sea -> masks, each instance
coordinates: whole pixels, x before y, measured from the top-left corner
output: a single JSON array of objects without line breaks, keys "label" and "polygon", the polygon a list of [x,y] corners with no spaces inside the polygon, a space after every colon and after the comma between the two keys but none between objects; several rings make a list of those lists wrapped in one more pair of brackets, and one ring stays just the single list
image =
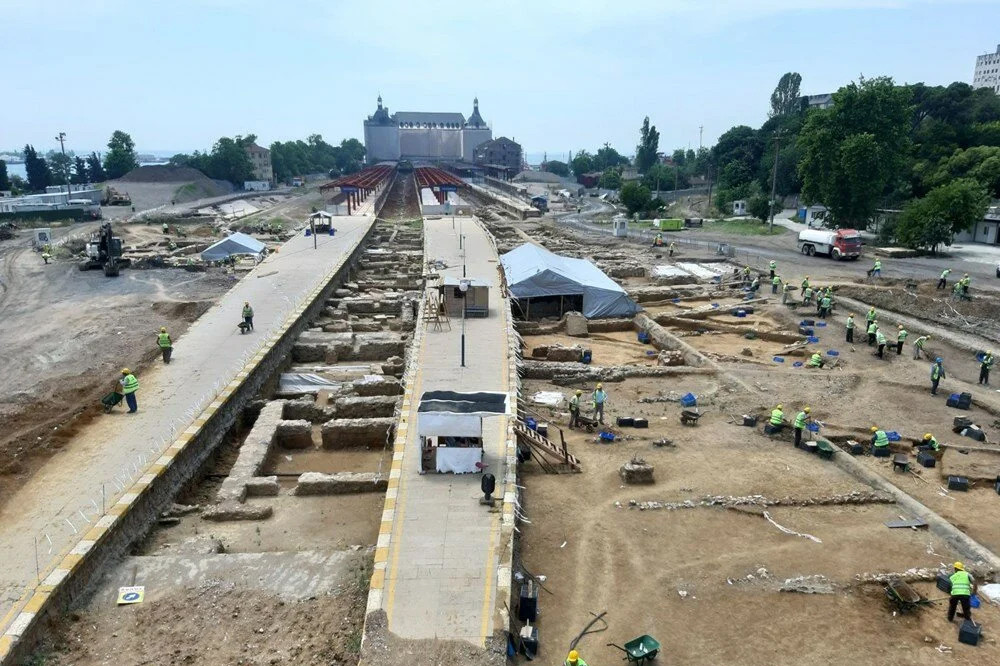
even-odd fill
[{"label": "sea", "polygon": [[[27,175],[24,163],[13,163],[7,162],[7,171],[9,176],[16,175],[26,179]],[[152,155],[161,160],[165,160],[181,151],[136,151],[148,155]],[[146,166],[150,164],[162,164],[163,162],[145,162],[140,162],[140,166]],[[83,155],[91,154],[88,152]]]}]

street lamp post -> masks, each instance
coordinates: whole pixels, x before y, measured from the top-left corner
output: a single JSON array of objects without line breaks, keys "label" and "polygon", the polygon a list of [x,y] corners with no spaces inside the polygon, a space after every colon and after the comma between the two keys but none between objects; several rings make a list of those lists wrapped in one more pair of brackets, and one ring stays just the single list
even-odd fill
[{"label": "street lamp post", "polygon": [[459,289],[462,295],[462,319],[461,342],[461,367],[465,367],[465,337],[466,315],[466,302],[467,294],[470,284],[470,280],[462,278],[459,283]]},{"label": "street lamp post", "polygon": [[60,143],[63,160],[63,173],[64,179],[67,189],[67,205],[71,196],[70,176],[69,171],[69,165],[66,156],[64,144],[66,135],[65,132],[59,132],[55,138]]}]

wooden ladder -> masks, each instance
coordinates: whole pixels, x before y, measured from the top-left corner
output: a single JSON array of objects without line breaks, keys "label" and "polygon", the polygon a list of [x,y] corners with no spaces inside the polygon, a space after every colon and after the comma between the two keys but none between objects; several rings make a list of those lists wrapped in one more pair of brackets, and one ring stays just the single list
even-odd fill
[{"label": "wooden ladder", "polygon": [[564,472],[581,472],[582,470],[579,460],[568,451],[564,440],[561,447],[536,431],[529,428],[522,420],[518,419],[514,424],[514,430],[519,440],[529,445],[535,458],[546,472],[553,473]]}]

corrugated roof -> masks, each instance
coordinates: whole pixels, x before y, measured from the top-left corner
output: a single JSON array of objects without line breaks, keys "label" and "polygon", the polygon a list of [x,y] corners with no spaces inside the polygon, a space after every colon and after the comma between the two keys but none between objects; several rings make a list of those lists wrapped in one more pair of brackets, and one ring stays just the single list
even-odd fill
[{"label": "corrugated roof", "polygon": [[465,121],[464,115],[460,113],[440,112],[396,112],[393,117],[397,123],[417,123],[421,124],[428,123],[457,123],[459,126],[464,125]]}]

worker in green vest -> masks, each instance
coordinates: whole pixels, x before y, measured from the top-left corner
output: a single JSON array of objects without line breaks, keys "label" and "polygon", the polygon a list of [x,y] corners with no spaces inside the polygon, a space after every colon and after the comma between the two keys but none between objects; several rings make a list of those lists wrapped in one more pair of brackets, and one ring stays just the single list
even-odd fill
[{"label": "worker in green vest", "polygon": [[754,277],[750,286],[750,290],[756,295],[757,290],[759,289],[760,283],[758,277]]},{"label": "worker in green vest", "polygon": [[248,301],[246,301],[242,310],[242,315],[246,329],[246,330],[253,331],[253,324],[254,310],[250,305]]},{"label": "worker in green vest", "polygon": [[978,383],[984,385],[988,385],[988,382],[990,370],[994,362],[994,358],[991,351],[987,351],[982,359],[980,363],[980,374]]},{"label": "worker in green vest", "polygon": [[769,261],[769,266],[770,276],[772,279],[775,277],[776,271],[776,263],[773,259]]},{"label": "worker in green vest", "polygon": [[854,330],[855,326],[854,319],[855,315],[853,313],[848,316],[846,327],[846,342],[853,344],[854,340]]},{"label": "worker in green vest", "polygon": [[163,222],[162,227],[162,233],[165,235],[169,234],[169,226],[167,222]]},{"label": "worker in green vest", "polygon": [[868,345],[871,346],[875,343],[876,339],[876,333],[878,329],[877,321],[872,320],[868,322],[867,332],[868,340]]},{"label": "worker in green vest", "polygon": [[934,436],[930,433],[926,433],[923,437],[922,442],[919,447],[922,450],[927,450],[935,452],[940,452],[940,445]]},{"label": "worker in green vest", "polygon": [[963,299],[967,300],[969,299],[968,292],[971,283],[971,279],[967,273],[965,273],[959,282],[961,289],[961,295]]},{"label": "worker in green vest", "polygon": [[121,372],[122,378],[118,381],[121,386],[121,391],[124,395],[129,409],[128,413],[135,413],[137,410],[137,402],[135,394],[140,384],[137,379],[128,368],[123,368]]},{"label": "worker in green vest", "polygon": [[810,414],[810,409],[807,405],[797,414],[794,422],[795,442],[795,447],[800,447],[801,445],[803,429],[806,427],[807,422],[811,421]]},{"label": "worker in green vest", "polygon": [[947,284],[947,278],[951,271],[951,269],[945,268],[941,273],[937,284],[936,289],[945,289]]},{"label": "worker in green vest", "polygon": [[915,341],[914,344],[913,360],[919,360],[920,354],[924,351],[924,347],[927,341],[931,339],[931,335],[919,336]]},{"label": "worker in green vest", "polygon": [[908,335],[908,333],[902,325],[898,325],[896,346],[897,348],[897,355],[901,355],[901,352],[905,341]]},{"label": "worker in green vest", "polygon": [[653,243],[653,247],[662,247],[663,243],[663,234],[658,232],[655,236]]},{"label": "worker in green vest", "polygon": [[748,264],[744,266],[743,273],[743,280],[745,283],[749,283],[751,279],[751,269]]},{"label": "worker in green vest", "polygon": [[932,382],[931,394],[936,395],[940,380],[946,377],[945,372],[942,365],[943,361],[941,357],[937,357],[931,369],[931,384]]},{"label": "worker in green vest", "polygon": [[889,442],[887,434],[885,431],[880,429],[876,426],[871,426],[872,438],[872,445],[874,449],[883,449],[889,446]]},{"label": "worker in green vest", "polygon": [[172,341],[165,327],[161,327],[160,331],[157,337],[157,344],[161,351],[163,362],[168,365],[170,361],[172,353]]},{"label": "worker in green vest", "polygon": [[782,304],[787,304],[788,297],[790,289],[789,282],[785,281],[782,288]]},{"label": "worker in green vest", "polygon": [[879,358],[884,358],[884,350],[887,343],[887,340],[881,329],[876,328],[876,334],[877,354]]},{"label": "worker in green vest", "polygon": [[773,275],[771,279],[772,289],[772,294],[777,294],[778,288],[781,283],[781,279],[778,275]]},{"label": "worker in green vest", "polygon": [[806,305],[810,304],[812,298],[813,292],[812,287],[806,286],[803,292],[803,297],[802,304]]},{"label": "worker in green vest", "polygon": [[971,597],[975,591],[975,582],[972,576],[964,569],[964,565],[960,562],[954,562],[954,572],[950,577],[951,587],[947,620],[952,623],[959,603],[962,607],[962,617],[971,621]]},{"label": "worker in green vest", "polygon": [[579,416],[579,408],[580,398],[582,394],[582,390],[576,390],[574,395],[569,402],[569,409],[570,415],[568,427],[569,429],[573,429],[577,424]]},{"label": "worker in green vest", "polygon": [[565,661],[565,666],[587,666],[586,662],[580,657],[578,651],[575,649],[571,649]]},{"label": "worker in green vest", "polygon": [[866,323],[869,324],[877,319],[876,311],[874,307],[870,307],[870,308],[866,315]]},{"label": "worker in green vest", "polygon": [[603,425],[604,408],[607,398],[607,394],[603,389],[601,383],[598,383],[592,395],[592,401],[593,409],[599,423]]},{"label": "worker in green vest", "polygon": [[829,313],[832,303],[832,301],[829,295],[825,295],[820,299],[819,306],[820,304],[819,317],[825,319]]},{"label": "worker in green vest", "polygon": [[825,362],[822,357],[819,353],[813,353],[810,359],[807,364],[807,367],[815,367],[822,368]]},{"label": "worker in green vest", "polygon": [[801,288],[803,291],[810,286],[809,277],[810,276],[806,276],[803,280],[801,284]]},{"label": "worker in green vest", "polygon": [[673,256],[676,248],[676,243],[672,241],[669,245],[668,250],[668,256],[671,257]]},{"label": "worker in green vest", "polygon": [[782,405],[778,404],[771,412],[769,422],[769,427],[771,434],[780,431],[783,427],[784,423],[783,416]]},{"label": "worker in green vest", "polygon": [[881,278],[881,262],[879,258],[875,258],[872,268],[868,272],[868,277],[872,279]]}]

